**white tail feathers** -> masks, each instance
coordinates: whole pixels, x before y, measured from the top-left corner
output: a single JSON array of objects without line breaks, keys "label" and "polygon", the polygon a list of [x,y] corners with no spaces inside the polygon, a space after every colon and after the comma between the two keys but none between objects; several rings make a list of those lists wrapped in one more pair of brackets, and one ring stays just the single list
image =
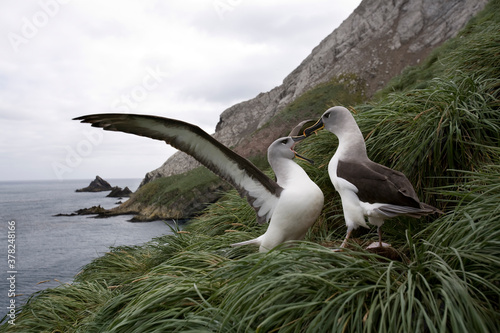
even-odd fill
[{"label": "white tail feathers", "polygon": [[258,237],[257,238],[246,241],[241,242],[232,244],[230,245],[233,247],[248,245],[255,245],[260,246],[262,242],[262,239],[264,235],[262,235]]},{"label": "white tail feathers", "polygon": [[441,213],[439,210],[429,205],[426,205],[421,208],[417,208],[405,206],[400,206],[388,204],[383,204],[377,208],[378,211],[388,217],[393,217],[401,215],[404,215],[416,218],[434,213]]}]

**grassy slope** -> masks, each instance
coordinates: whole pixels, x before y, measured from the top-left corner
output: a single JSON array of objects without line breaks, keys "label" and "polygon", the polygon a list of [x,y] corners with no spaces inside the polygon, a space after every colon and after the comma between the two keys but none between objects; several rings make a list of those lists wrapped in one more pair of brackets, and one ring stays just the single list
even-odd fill
[{"label": "grassy slope", "polygon": [[[430,62],[408,70],[371,104],[356,107],[358,124],[366,136],[369,154],[375,160],[404,171],[415,184],[420,196],[446,210],[447,214],[435,219],[395,219],[384,226],[385,237],[399,252],[399,260],[389,260],[364,250],[353,242],[351,250],[336,254],[322,245],[340,243],[345,233],[338,196],[334,192],[326,174],[326,165],[335,148],[334,135],[324,132],[301,143],[302,153],[317,160],[316,166],[303,165],[312,178],[322,187],[327,198],[322,216],[305,241],[293,247],[280,247],[263,256],[250,247],[230,248],[230,243],[255,237],[267,228],[255,224],[252,209],[233,191],[211,206],[183,232],[176,235],[162,237],[142,247],[118,247],[88,265],[72,284],[42,292],[32,299],[19,315],[12,331],[23,332],[278,332],[364,331],[369,332],[495,332],[500,322],[500,226],[498,222],[500,190],[499,134],[500,130],[500,1],[494,0],[459,36],[434,52]],[[362,245],[376,238],[373,229],[371,233],[359,233],[355,236]]]},{"label": "grassy slope", "polygon": [[[128,201],[111,211],[112,214],[121,213],[132,213],[137,214],[133,220],[182,219],[187,218],[194,215],[204,208],[208,203],[216,201],[219,192],[230,187],[229,185],[222,182],[219,177],[214,174],[204,167],[198,167],[183,174],[160,178],[141,187],[136,191]],[[199,195],[204,195],[205,201],[199,201]],[[191,203],[188,208],[184,206],[186,202]]]}]

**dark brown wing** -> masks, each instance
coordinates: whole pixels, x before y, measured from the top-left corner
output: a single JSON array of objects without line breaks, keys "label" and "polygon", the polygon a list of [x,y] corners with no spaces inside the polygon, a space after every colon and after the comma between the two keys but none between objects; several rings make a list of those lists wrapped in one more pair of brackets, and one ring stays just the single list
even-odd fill
[{"label": "dark brown wing", "polygon": [[339,161],[337,168],[337,176],[350,182],[358,188],[358,196],[361,201],[371,203],[382,203],[401,206],[420,208],[420,202],[411,184],[405,175],[400,172],[391,169],[371,161],[367,161],[362,163]]}]

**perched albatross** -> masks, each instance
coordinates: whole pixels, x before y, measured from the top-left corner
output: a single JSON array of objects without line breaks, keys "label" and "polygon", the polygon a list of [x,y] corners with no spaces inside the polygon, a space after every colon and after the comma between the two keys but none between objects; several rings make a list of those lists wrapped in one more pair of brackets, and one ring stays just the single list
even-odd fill
[{"label": "perched albatross", "polygon": [[268,149],[268,160],[276,176],[276,181],[272,180],[249,161],[226,147],[197,126],[177,120],[155,116],[127,114],[95,114],[74,118],[84,123],[90,123],[94,127],[100,127],[106,130],[124,132],[163,141],[192,156],[209,169],[223,179],[231,183],[256,211],[258,223],[270,222],[267,231],[258,238],[232,245],[234,246],[252,244],[259,246],[260,252],[265,252],[286,241],[303,239],[307,231],[314,223],[322,210],[324,198],[323,193],[300,166],[293,161],[294,157],[308,160],[298,155],[293,149],[296,142],[302,140],[305,136],[283,137],[273,142]]},{"label": "perched albatross", "polygon": [[340,194],[347,231],[346,236],[340,248],[345,247],[352,231],[360,226],[367,227],[364,216],[368,217],[368,222],[378,227],[379,241],[368,246],[371,247],[390,246],[382,242],[381,228],[385,219],[402,215],[418,218],[433,213],[440,212],[436,207],[420,202],[411,184],[405,175],[400,172],[391,169],[370,160],[367,155],[364,139],[355,119],[346,107],[336,106],[327,110],[316,124],[306,129],[303,133],[308,136],[324,128],[336,135],[339,140],[339,145],[334,155],[329,163],[328,170],[330,178],[336,190]]}]

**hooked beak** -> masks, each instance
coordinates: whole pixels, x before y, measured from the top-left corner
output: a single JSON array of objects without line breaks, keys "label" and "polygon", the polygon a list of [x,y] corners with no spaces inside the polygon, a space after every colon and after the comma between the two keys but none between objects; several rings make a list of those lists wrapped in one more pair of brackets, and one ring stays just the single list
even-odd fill
[{"label": "hooked beak", "polygon": [[291,136],[292,140],[296,143],[301,141],[307,137],[307,136],[303,134],[304,135],[296,136]]},{"label": "hooked beak", "polygon": [[292,150],[294,153],[296,158],[303,160],[310,163],[310,164],[314,164],[314,161],[303,156],[302,156],[299,154],[293,149],[296,143],[306,138],[306,135],[303,135],[299,136],[295,136],[291,137],[294,142],[295,142],[294,146],[292,146]]},{"label": "hooked beak", "polygon": [[303,135],[301,136],[307,137],[313,134],[313,133],[317,134],[317,132],[321,130],[325,127],[322,119],[320,118],[314,125],[310,127],[305,129]]},{"label": "hooked beak", "polygon": [[313,165],[314,165],[314,161],[298,154],[297,152],[293,150],[294,153],[296,158],[303,160]]}]

